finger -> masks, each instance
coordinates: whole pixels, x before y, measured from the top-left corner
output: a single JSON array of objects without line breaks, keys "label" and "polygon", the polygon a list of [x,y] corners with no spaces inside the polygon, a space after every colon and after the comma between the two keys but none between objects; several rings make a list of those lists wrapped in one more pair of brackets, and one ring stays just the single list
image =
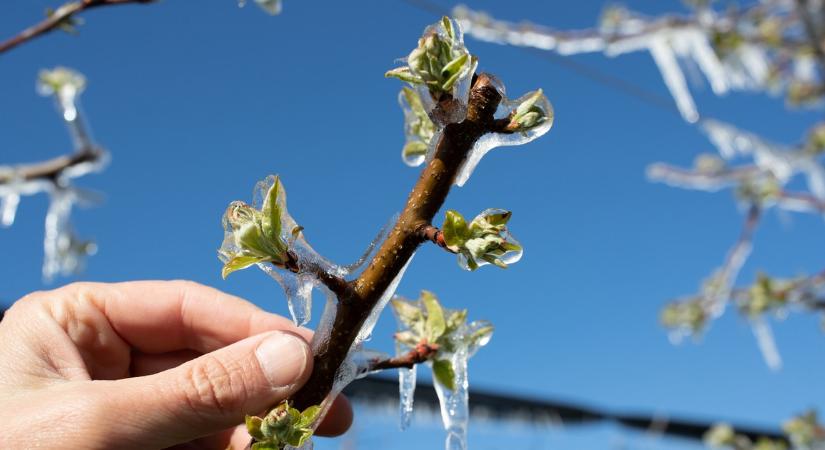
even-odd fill
[{"label": "finger", "polygon": [[130,376],[134,377],[150,375],[165,371],[179,366],[200,356],[200,353],[190,350],[181,350],[160,354],[147,354],[139,352],[133,352],[131,356]]},{"label": "finger", "polygon": [[264,311],[247,301],[212,288],[192,282],[182,281],[140,281],[114,284],[78,283],[63,288],[73,290],[76,297],[87,299],[96,305],[106,316],[117,334],[133,347],[145,353],[161,353],[187,349],[207,353],[250,336],[272,330],[291,331],[309,337],[308,331],[295,326],[287,319]]},{"label": "finger", "polygon": [[300,336],[284,332],[274,332],[251,337],[158,374],[109,382],[100,385],[100,395],[106,399],[106,408],[117,420],[110,424],[109,437],[118,448],[140,448],[165,447],[199,438],[242,423],[245,414],[261,411],[285,399],[299,389],[311,372],[312,358],[308,345]]}]

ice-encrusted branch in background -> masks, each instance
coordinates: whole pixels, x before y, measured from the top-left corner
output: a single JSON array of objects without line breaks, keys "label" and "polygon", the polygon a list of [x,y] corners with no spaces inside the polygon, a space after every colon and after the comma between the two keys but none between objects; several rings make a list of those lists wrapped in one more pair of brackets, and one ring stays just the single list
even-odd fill
[{"label": "ice-encrusted branch in background", "polygon": [[696,122],[700,116],[688,86],[685,70],[691,66],[698,68],[708,81],[714,94],[721,95],[731,90],[750,90],[785,91],[790,102],[797,104],[818,102],[825,94],[825,59],[820,57],[821,64],[817,64],[817,56],[822,51],[820,42],[825,24],[821,18],[822,0],[797,1],[772,0],[752,3],[746,6],[717,10],[707,5],[696,7],[692,14],[648,17],[621,7],[612,7],[606,10],[598,28],[575,31],[563,31],[529,23],[518,24],[499,20],[463,6],[456,7],[454,13],[469,35],[483,41],[553,51],[563,55],[598,52],[613,56],[639,51],[648,51],[653,58],[682,116],[689,122]]},{"label": "ice-encrusted branch in background", "polygon": [[[671,303],[663,310],[662,320],[676,338],[701,332],[711,320],[721,315],[729,302],[733,302],[752,324],[760,348],[769,366],[775,368],[781,367],[781,361],[764,313],[784,311],[786,306],[797,306],[807,310],[821,310],[820,294],[825,281],[825,274],[793,281],[775,280],[763,275],[750,289],[735,289],[736,279],[752,249],[753,233],[763,212],[770,208],[796,212],[825,214],[825,169],[822,164],[825,153],[825,125],[818,125],[812,129],[803,143],[795,147],[776,144],[723,122],[707,120],[701,124],[709,138],[719,152],[719,156],[704,154],[697,158],[693,168],[679,168],[660,163],[650,165],[647,176],[652,180],[683,188],[707,191],[716,191],[726,188],[734,189],[740,205],[748,210],[742,233],[723,264],[702,286],[700,293]],[[787,190],[786,186],[797,176],[805,178],[807,191],[796,192]],[[727,161],[745,158],[749,162],[733,167]]]},{"label": "ice-encrusted branch in background", "polygon": [[[74,35],[77,31],[77,26],[84,22],[78,15],[84,11],[99,7],[132,4],[147,4],[156,2],[158,0],[72,0],[55,9],[47,9],[45,19],[0,43],[0,53],[3,53],[31,40],[49,33],[55,30],[61,30]],[[254,0],[264,11],[274,15],[281,11],[281,0]],[[238,0],[240,7],[244,6],[245,0]]]},{"label": "ice-encrusted branch in background", "polygon": [[58,275],[66,275],[77,272],[82,267],[85,256],[94,253],[95,247],[93,243],[79,239],[74,232],[69,219],[74,205],[87,205],[96,203],[96,194],[72,186],[72,180],[103,169],[108,161],[108,153],[93,141],[78,104],[78,99],[85,86],[85,77],[71,70],[59,67],[53,70],[45,70],[40,73],[37,90],[43,95],[53,95],[59,113],[68,127],[73,140],[73,153],[43,162],[10,166],[0,166],[0,225],[9,227],[13,224],[21,197],[45,192],[50,196],[50,205],[46,216],[45,225],[43,276],[47,281]]}]

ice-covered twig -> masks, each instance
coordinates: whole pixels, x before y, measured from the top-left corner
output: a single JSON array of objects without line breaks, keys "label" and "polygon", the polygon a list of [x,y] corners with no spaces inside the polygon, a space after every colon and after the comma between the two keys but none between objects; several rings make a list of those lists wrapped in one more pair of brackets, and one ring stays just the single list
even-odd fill
[{"label": "ice-covered twig", "polygon": [[375,359],[370,362],[370,371],[377,371],[401,368],[405,368],[409,369],[414,367],[414,365],[423,363],[430,359],[439,349],[438,345],[425,342],[421,342],[406,353],[402,355],[384,359]]},{"label": "ice-covered twig", "polygon": [[48,71],[41,71],[37,89],[41,94],[54,96],[56,105],[72,136],[74,152],[70,154],[42,162],[12,166],[0,166],[0,225],[11,226],[21,197],[46,192],[51,199],[45,225],[43,276],[47,281],[59,274],[67,275],[78,271],[82,266],[84,257],[94,253],[96,248],[93,243],[81,240],[76,237],[69,220],[72,208],[77,204],[96,204],[96,196],[91,193],[72,187],[71,180],[103,169],[108,161],[108,153],[93,142],[78,105],[78,98],[85,86],[85,79],[80,74],[65,68],[58,68]]},{"label": "ice-covered twig", "polygon": [[[608,56],[616,56],[631,52],[646,51],[651,54],[682,116],[689,122],[698,121],[699,114],[689,90],[684,72],[687,65],[697,67],[707,79],[714,93],[721,95],[731,90],[765,90],[773,92],[786,88],[789,101],[793,103],[811,103],[822,97],[825,90],[825,59],[820,57],[819,67],[811,62],[811,47],[822,49],[821,39],[825,26],[813,20],[800,20],[796,10],[804,10],[803,19],[815,12],[813,7],[794,8],[792,3],[754,2],[746,6],[716,10],[708,6],[697,8],[691,15],[667,15],[660,17],[648,17],[620,7],[612,7],[605,11],[599,28],[574,31],[564,31],[527,23],[518,24],[499,20],[460,5],[453,11],[468,35],[484,41],[553,51],[562,55],[601,52]],[[811,38],[804,37],[804,29],[812,30]]]},{"label": "ice-covered twig", "polygon": [[156,0],[75,0],[64,4],[55,10],[48,10],[46,19],[22,31],[18,34],[8,39],[0,44],[0,53],[10,50],[28,41],[58,29],[64,30],[72,33],[79,22],[75,16],[84,11],[98,7],[127,4],[145,4],[154,2]]}]

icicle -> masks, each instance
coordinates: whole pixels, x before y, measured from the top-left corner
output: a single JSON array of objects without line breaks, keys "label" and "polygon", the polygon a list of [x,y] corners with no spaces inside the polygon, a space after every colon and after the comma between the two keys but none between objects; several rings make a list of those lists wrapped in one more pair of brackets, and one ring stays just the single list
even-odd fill
[{"label": "icicle", "polygon": [[399,404],[400,416],[400,427],[403,431],[410,426],[413,417],[414,399],[414,395],[416,386],[417,370],[417,365],[410,368],[399,368],[399,390],[400,400]]},{"label": "icicle", "polygon": [[777,347],[775,341],[770,325],[761,318],[758,318],[751,321],[752,329],[757,341],[758,346],[766,364],[772,370],[777,371],[782,368],[782,359]]},{"label": "icicle", "polygon": [[[534,105],[544,110],[546,120],[524,131],[519,131],[507,134],[503,133],[487,133],[477,140],[458,173],[456,177],[455,184],[460,187],[466,183],[481,160],[489,151],[497,147],[522,145],[530,142],[540,137],[549,131],[553,124],[554,118],[554,111],[552,105],[542,93]],[[502,98],[499,108],[496,113],[497,117],[507,117],[538,92],[531,92],[513,101],[508,100],[501,91]]]},{"label": "icicle", "polygon": [[20,200],[20,195],[12,188],[6,193],[0,195],[0,224],[4,227],[10,227],[14,222],[18,205]]},{"label": "icicle", "polygon": [[699,116],[696,106],[689,91],[686,81],[671,47],[669,47],[667,36],[655,36],[650,39],[649,46],[649,50],[655,62],[658,67],[667,86],[675,100],[678,108],[684,119],[692,123],[697,121]]},{"label": "icicle", "polygon": [[96,253],[96,247],[93,243],[77,239],[69,222],[69,217],[73,206],[76,201],[76,195],[71,189],[63,188],[56,188],[50,192],[51,200],[45,223],[44,252],[43,276],[46,281],[51,281],[55,275],[67,275],[78,272],[82,268],[85,256]]},{"label": "icicle", "polygon": [[688,40],[688,48],[689,55],[697,64],[709,82],[714,93],[717,95],[725,94],[729,88],[724,67],[711,46],[704,32],[698,29],[690,29],[683,32]]},{"label": "icicle", "polygon": [[454,372],[455,389],[451,389],[440,382],[437,377],[434,377],[434,384],[440,405],[442,419],[447,435],[445,443],[445,450],[467,450],[467,431],[469,419],[469,397],[468,392],[467,363],[469,357],[466,346],[460,346],[450,359]]}]

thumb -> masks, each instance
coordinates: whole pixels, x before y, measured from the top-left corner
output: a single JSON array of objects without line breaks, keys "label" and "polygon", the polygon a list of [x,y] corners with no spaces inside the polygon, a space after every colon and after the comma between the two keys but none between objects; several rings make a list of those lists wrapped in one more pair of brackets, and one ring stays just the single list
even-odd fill
[{"label": "thumb", "polygon": [[311,371],[312,357],[309,347],[301,337],[287,332],[273,332],[248,338],[172,369],[153,375],[111,382],[113,405],[109,404],[111,417],[118,417],[117,421],[123,425],[114,430],[116,436],[109,435],[121,448],[135,446],[141,448],[164,447],[198,438],[242,423],[245,414],[259,414],[271,406],[287,398],[304,384]]}]

